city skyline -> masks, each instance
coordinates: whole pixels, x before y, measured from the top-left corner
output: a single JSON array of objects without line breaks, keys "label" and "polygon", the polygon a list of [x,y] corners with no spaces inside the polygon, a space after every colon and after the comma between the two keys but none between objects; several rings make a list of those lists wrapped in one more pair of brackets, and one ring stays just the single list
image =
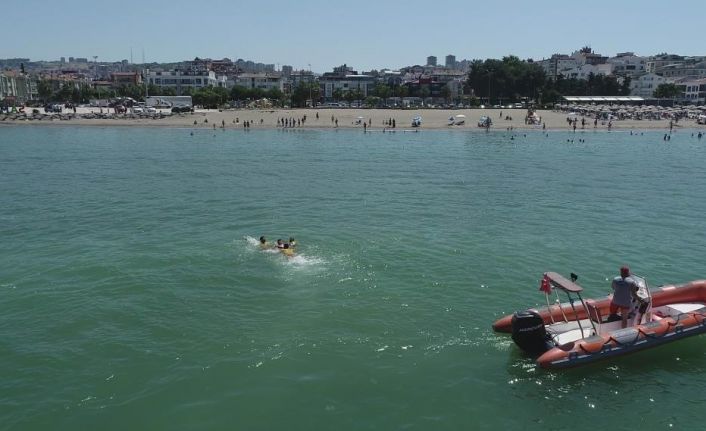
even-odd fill
[{"label": "city skyline", "polygon": [[[416,0],[382,3],[361,0],[351,9],[317,0],[301,1],[294,6],[281,0],[273,0],[261,11],[255,4],[214,0],[203,7],[182,1],[155,1],[148,4],[134,0],[124,0],[118,8],[84,0],[68,0],[60,4],[34,0],[27,0],[4,7],[6,32],[22,34],[15,42],[0,48],[0,58],[22,57],[37,61],[53,61],[63,57],[97,57],[98,62],[128,60],[141,64],[144,50],[145,62],[176,62],[200,57],[242,59],[265,63],[323,72],[344,63],[360,70],[395,68],[424,63],[429,55],[442,59],[451,53],[459,60],[497,58],[509,55],[538,60],[556,53],[570,53],[587,44],[601,54],[612,56],[619,52],[632,51],[639,55],[651,55],[663,52],[700,55],[698,26],[685,23],[683,10],[705,8],[698,0],[683,1],[679,10],[649,8],[644,2],[630,1],[618,4],[601,0],[579,10],[557,1],[547,1],[540,5],[516,1],[472,7],[458,0],[441,1],[430,8],[428,3]],[[27,16],[39,30],[27,32]]]}]

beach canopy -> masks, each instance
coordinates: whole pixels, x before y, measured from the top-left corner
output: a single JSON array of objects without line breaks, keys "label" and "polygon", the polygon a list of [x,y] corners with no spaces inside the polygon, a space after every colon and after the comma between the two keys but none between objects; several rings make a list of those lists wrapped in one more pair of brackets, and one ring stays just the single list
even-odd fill
[{"label": "beach canopy", "polygon": [[563,96],[563,100],[570,102],[641,102],[645,100],[644,98],[636,96]]}]

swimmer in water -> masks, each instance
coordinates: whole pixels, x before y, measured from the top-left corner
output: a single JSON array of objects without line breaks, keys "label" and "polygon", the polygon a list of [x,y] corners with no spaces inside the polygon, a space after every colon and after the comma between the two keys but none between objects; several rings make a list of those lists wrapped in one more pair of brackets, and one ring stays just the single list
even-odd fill
[{"label": "swimmer in water", "polygon": [[277,241],[275,245],[275,248],[280,249],[280,250],[283,249],[285,244],[283,243],[282,239],[277,239]]},{"label": "swimmer in water", "polygon": [[286,256],[289,258],[294,257],[295,253],[293,248],[290,247],[290,244],[286,243],[285,243],[280,251]]},{"label": "swimmer in water", "polygon": [[261,236],[259,240],[260,245],[261,249],[264,249],[269,248],[269,244],[268,244],[266,239],[265,236]]},{"label": "swimmer in water", "polygon": [[290,237],[289,240],[289,244],[290,248],[291,248],[295,249],[297,245],[296,240],[295,241],[294,237]]}]

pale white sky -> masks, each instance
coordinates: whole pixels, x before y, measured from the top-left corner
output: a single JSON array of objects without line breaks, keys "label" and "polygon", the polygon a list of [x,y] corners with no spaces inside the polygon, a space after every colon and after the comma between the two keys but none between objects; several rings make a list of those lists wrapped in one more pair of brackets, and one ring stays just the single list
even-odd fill
[{"label": "pale white sky", "polygon": [[130,60],[131,47],[135,62],[141,62],[143,49],[147,61],[170,62],[201,57],[243,59],[283,65],[323,72],[345,62],[360,71],[425,63],[427,55],[436,55],[441,64],[447,54],[455,54],[457,59],[496,58],[511,54],[524,58],[542,59],[556,53],[569,53],[587,44],[604,56],[626,51],[649,55],[666,52],[688,55],[706,55],[703,34],[706,0],[682,0],[674,5],[653,0],[594,0],[587,2],[551,1],[387,0],[358,0],[350,2],[323,0],[269,0],[265,2],[216,0],[199,1],[167,0],[102,2],[95,0],[25,0],[8,2],[2,6],[4,43],[0,45],[0,58],[27,57],[33,60],[54,60],[62,56],[87,57],[98,56],[98,61]]}]

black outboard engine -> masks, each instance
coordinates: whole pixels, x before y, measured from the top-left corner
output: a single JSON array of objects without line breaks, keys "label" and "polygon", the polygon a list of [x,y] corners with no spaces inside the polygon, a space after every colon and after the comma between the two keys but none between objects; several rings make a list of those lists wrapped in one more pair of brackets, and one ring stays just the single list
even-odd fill
[{"label": "black outboard engine", "polygon": [[532,355],[539,355],[547,351],[551,347],[542,317],[537,312],[530,310],[518,311],[513,314],[511,327],[512,329],[512,340],[523,350]]}]

